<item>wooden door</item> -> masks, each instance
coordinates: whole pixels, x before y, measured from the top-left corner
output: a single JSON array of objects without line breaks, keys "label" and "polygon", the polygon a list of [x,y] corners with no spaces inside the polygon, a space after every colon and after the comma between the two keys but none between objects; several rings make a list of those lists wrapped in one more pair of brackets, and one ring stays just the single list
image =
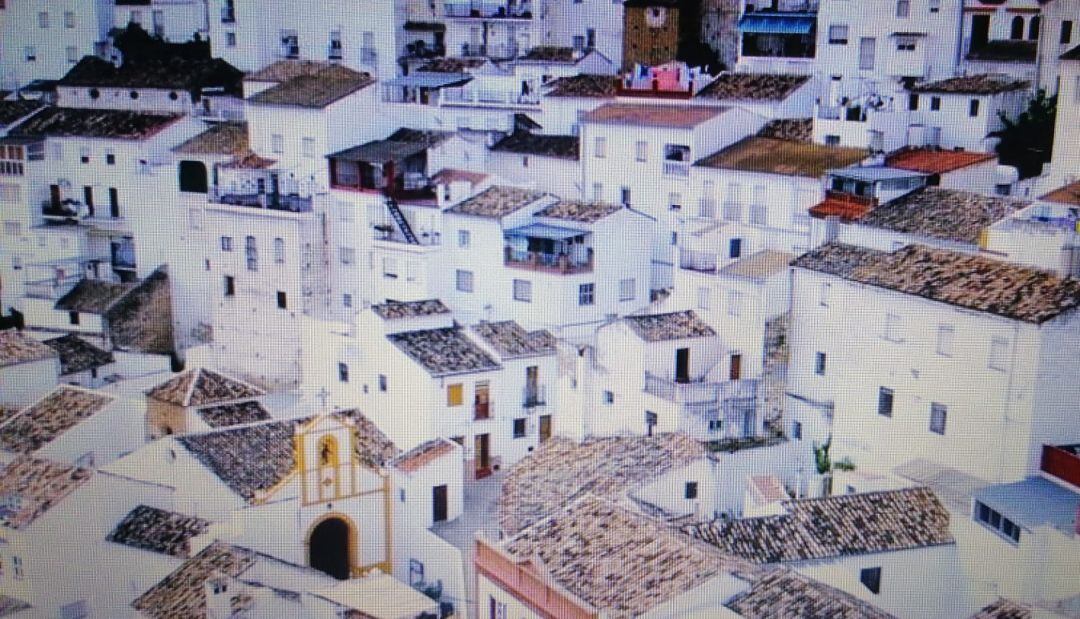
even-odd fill
[{"label": "wooden door", "polygon": [[741,377],[741,354],[732,354],[730,357],[729,380],[739,380]]},{"label": "wooden door", "polygon": [[489,434],[478,434],[474,437],[475,461],[477,477],[483,477],[490,473],[489,466],[490,468],[490,439]]},{"label": "wooden door", "polygon": [[539,417],[539,442],[543,442],[551,437],[552,430],[551,415],[543,415]]}]

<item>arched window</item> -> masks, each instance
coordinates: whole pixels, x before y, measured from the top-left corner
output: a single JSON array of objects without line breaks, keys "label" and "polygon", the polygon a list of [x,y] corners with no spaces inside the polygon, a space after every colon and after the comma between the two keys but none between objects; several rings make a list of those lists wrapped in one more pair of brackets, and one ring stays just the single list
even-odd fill
[{"label": "arched window", "polygon": [[1029,24],[1029,28],[1028,39],[1034,41],[1038,39],[1040,30],[1041,20],[1040,16],[1036,15],[1030,20]]},{"label": "arched window", "polygon": [[1011,23],[1010,39],[1017,40],[1022,40],[1024,37],[1024,20],[1022,16],[1015,16]]},{"label": "arched window", "polygon": [[320,439],[318,447],[319,468],[326,467],[336,468],[339,464],[338,451],[338,445],[336,439],[332,435],[328,435]]},{"label": "arched window", "polygon": [[203,163],[198,161],[181,161],[179,165],[179,187],[181,192],[202,193],[208,193],[207,169]]}]

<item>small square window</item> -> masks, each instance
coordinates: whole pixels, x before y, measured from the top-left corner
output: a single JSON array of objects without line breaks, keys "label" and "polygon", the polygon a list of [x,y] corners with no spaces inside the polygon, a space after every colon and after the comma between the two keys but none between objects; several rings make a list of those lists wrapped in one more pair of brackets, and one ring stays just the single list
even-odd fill
[{"label": "small square window", "polygon": [[606,158],[606,138],[599,136],[594,139],[594,156],[597,158]]},{"label": "small square window", "polygon": [[50,25],[49,22],[49,12],[39,12],[38,17],[39,27],[43,29],[48,29]]},{"label": "small square window", "polygon": [[931,97],[930,107],[931,111],[939,111],[941,108],[941,98],[938,96]]},{"label": "small square window", "polygon": [[315,138],[305,137],[301,141],[301,153],[304,157],[308,157],[310,158],[315,156]]},{"label": "small square window", "polygon": [[526,429],[527,427],[525,418],[513,419],[513,438],[522,438],[526,436]]},{"label": "small square window", "polygon": [[344,293],[342,296],[342,307],[349,308],[353,307],[353,295],[349,293]]},{"label": "small square window", "polygon": [[80,316],[79,312],[75,311],[69,311],[69,325],[80,325]]},{"label": "small square window", "polygon": [[379,374],[378,377],[378,387],[380,392],[387,392],[387,379],[386,375]]},{"label": "small square window", "polygon": [[458,246],[462,248],[468,248],[471,243],[471,232],[468,230],[458,230]]},{"label": "small square window", "polygon": [[892,418],[893,413],[894,397],[894,393],[892,389],[884,387],[879,387],[878,410],[878,415]]},{"label": "small square window", "polygon": [[339,382],[345,383],[349,383],[349,368],[347,364],[339,362],[337,365],[338,373],[338,378]]},{"label": "small square window", "polygon": [[28,62],[36,62],[37,58],[36,48],[33,46],[26,46],[24,49],[25,60]]},{"label": "small square window", "polygon": [[108,165],[116,165],[116,158],[115,153],[107,152],[105,156],[107,166]]},{"label": "small square window", "polygon": [[828,42],[832,45],[847,45],[848,41],[848,25],[830,25],[828,31]]},{"label": "small square window", "polygon": [[919,106],[919,95],[915,93],[911,93],[909,96],[908,105],[908,109],[911,111],[917,111]]},{"label": "small square window", "polygon": [[969,102],[969,117],[976,117],[979,115],[980,103],[979,99],[971,99]]},{"label": "small square window", "polygon": [[950,325],[939,325],[937,333],[936,354],[943,356],[951,356],[954,334],[954,327]]},{"label": "small square window", "polygon": [[70,29],[75,27],[75,13],[71,11],[64,12],[64,27]]},{"label": "small square window", "polygon": [[532,298],[531,292],[531,282],[527,280],[513,279],[513,299],[518,301],[527,302],[531,302]]},{"label": "small square window", "polygon": [[685,482],[684,489],[684,498],[688,500],[692,499],[696,499],[698,496],[698,483],[695,481]]},{"label": "small square window", "polygon": [[286,293],[282,291],[278,291],[276,294],[276,299],[278,309],[287,309],[287,297]]},{"label": "small square window", "polygon": [[629,278],[620,280],[619,285],[619,298],[620,302],[625,301],[631,301],[635,299],[636,295],[636,282],[634,278]]},{"label": "small square window", "polygon": [[79,59],[78,51],[77,47],[73,46],[67,46],[65,50],[65,54],[67,62],[72,63],[76,63]]},{"label": "small square window", "polygon": [[595,305],[595,284],[590,283],[579,284],[579,306]]},{"label": "small square window", "polygon": [[471,293],[474,289],[473,275],[473,271],[464,270],[456,270],[456,289],[461,292]]},{"label": "small square window", "polygon": [[816,375],[825,376],[826,360],[826,354],[822,352],[815,352],[815,359],[814,372]]},{"label": "small square window", "polygon": [[273,153],[278,154],[284,154],[284,136],[280,134],[273,134],[271,137],[271,149]]},{"label": "small square window", "polygon": [[232,251],[232,237],[227,236],[220,237],[221,250],[227,252]]},{"label": "small square window", "polygon": [[225,32],[225,45],[228,47],[235,47],[237,44],[236,32]]},{"label": "small square window", "polygon": [[647,161],[647,157],[648,143],[645,141],[637,141],[635,144],[635,161],[639,162],[643,162]]},{"label": "small square window", "polygon": [[342,265],[351,265],[355,263],[355,249],[350,247],[341,247],[339,250],[339,260]]},{"label": "small square window", "polygon": [[602,395],[603,399],[603,403],[609,405],[614,403],[614,393],[609,390],[605,390]]},{"label": "small square window", "polygon": [[939,403],[932,403],[931,406],[929,428],[931,432],[941,435],[945,434],[947,414],[947,406]]},{"label": "small square window", "polygon": [[881,573],[882,571],[880,567],[876,567],[872,568],[865,568],[860,571],[860,581],[866,589],[872,593],[877,594],[880,592],[881,580]]},{"label": "small square window", "polygon": [[995,337],[991,339],[991,344],[988,362],[988,368],[1003,371],[1006,369],[1009,344],[1008,339]]},{"label": "small square window", "polygon": [[462,406],[464,399],[463,384],[459,383],[447,385],[447,406],[451,407]]},{"label": "small square window", "polygon": [[802,426],[801,422],[797,421],[793,421],[792,425],[792,429],[791,436],[793,440],[802,440]]}]

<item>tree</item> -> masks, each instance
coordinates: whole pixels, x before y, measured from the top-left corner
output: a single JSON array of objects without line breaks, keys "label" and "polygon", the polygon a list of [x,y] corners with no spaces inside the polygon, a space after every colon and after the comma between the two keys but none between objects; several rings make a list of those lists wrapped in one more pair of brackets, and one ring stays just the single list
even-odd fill
[{"label": "tree", "polygon": [[832,465],[829,454],[831,443],[831,437],[819,446],[815,444],[813,447],[816,468],[819,475],[823,475],[828,473],[832,470]]},{"label": "tree", "polygon": [[998,112],[1004,127],[988,135],[999,139],[996,149],[1001,164],[1014,166],[1018,169],[1021,179],[1037,176],[1041,173],[1043,165],[1051,159],[1057,104],[1057,97],[1047,97],[1045,90],[1040,89],[1030,102],[1028,108],[1014,119],[1009,118],[1002,112]]}]

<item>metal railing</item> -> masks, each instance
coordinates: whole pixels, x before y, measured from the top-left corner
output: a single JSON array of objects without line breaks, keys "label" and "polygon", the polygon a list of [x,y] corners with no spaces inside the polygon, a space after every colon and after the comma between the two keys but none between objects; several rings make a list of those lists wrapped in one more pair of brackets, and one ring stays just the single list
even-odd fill
[{"label": "metal railing", "polygon": [[670,176],[685,177],[689,175],[690,164],[688,162],[666,161],[663,164],[663,175]]},{"label": "metal railing", "polygon": [[565,274],[590,272],[594,266],[591,257],[584,261],[575,261],[565,254],[556,254],[516,250],[506,246],[504,264],[513,267],[541,271],[545,271]]},{"label": "metal railing", "polygon": [[540,105],[540,99],[538,94],[523,94],[511,91],[484,89],[469,89],[450,88],[442,90],[440,102],[448,103],[488,104],[505,105]]}]

